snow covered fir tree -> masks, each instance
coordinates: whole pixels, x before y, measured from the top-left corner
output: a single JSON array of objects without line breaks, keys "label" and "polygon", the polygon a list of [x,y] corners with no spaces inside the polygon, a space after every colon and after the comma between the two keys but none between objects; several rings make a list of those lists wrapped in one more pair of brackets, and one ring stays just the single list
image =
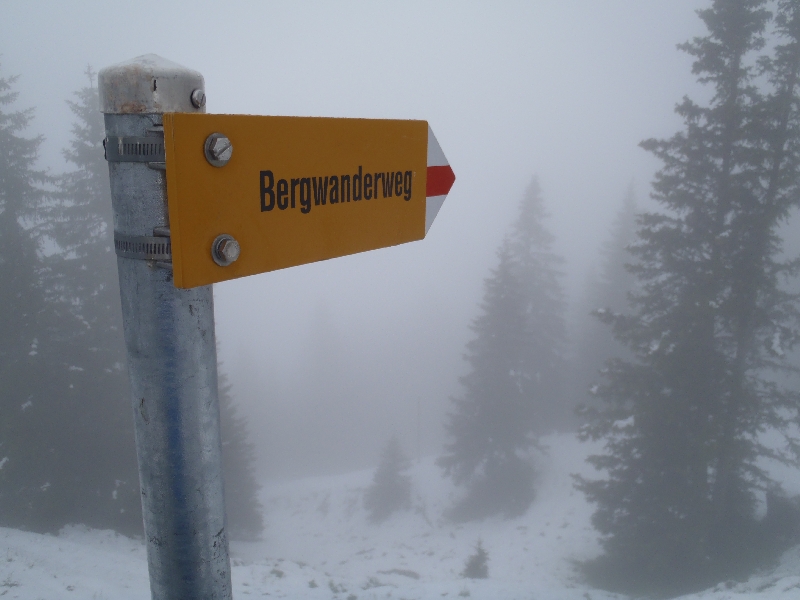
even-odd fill
[{"label": "snow covered fir tree", "polygon": [[466,487],[466,497],[452,509],[451,516],[459,521],[500,513],[511,518],[523,514],[534,498],[533,475],[530,453],[535,446],[536,434],[551,429],[566,417],[560,394],[564,361],[565,332],[563,319],[564,300],[559,278],[560,259],[551,252],[553,237],[544,226],[546,213],[538,182],[534,179],[525,192],[516,221],[498,251],[499,264],[486,280],[481,312],[471,325],[475,336],[467,345],[465,356],[471,370],[461,379],[464,394],[452,399],[453,409],[445,426],[449,438],[444,454],[437,462],[455,483]]},{"label": "snow covered fir tree", "polygon": [[[782,262],[778,228],[799,204],[800,124],[798,74],[800,70],[800,1],[716,0],[698,13],[709,33],[680,46],[694,58],[693,72],[712,92],[706,105],[685,98],[676,108],[686,127],[669,139],[641,143],[664,164],[653,183],[653,196],[664,210],[640,216],[638,239],[632,250],[639,287],[628,314],[606,314],[606,320],[635,358],[612,361],[599,393],[605,404],[595,415],[583,435],[605,441],[605,451],[590,460],[607,475],[598,480],[580,480],[580,487],[597,506],[593,521],[603,536],[604,555],[585,566],[591,582],[635,593],[673,595],[745,573],[781,551],[764,533],[755,511],[758,492],[779,488],[764,468],[767,459],[797,465],[799,445],[792,433],[800,405],[797,391],[778,386],[776,372],[796,369],[785,357],[798,338],[798,298],[785,283],[797,274],[797,262]],[[765,434],[784,436],[780,444],[765,444]]]},{"label": "snow covered fir tree", "polygon": [[410,466],[410,462],[403,451],[397,435],[392,435],[384,447],[371,484],[364,493],[364,504],[371,522],[378,523],[384,521],[394,513],[411,507],[411,480],[406,472]]}]

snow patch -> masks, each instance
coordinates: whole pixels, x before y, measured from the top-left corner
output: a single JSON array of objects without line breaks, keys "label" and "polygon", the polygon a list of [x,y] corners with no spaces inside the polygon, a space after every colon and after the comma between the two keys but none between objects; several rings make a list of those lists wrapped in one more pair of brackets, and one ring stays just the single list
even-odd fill
[{"label": "snow patch", "polygon": [[[411,600],[431,599],[510,600],[550,599],[565,600],[625,600],[624,596],[593,589],[581,582],[574,565],[601,552],[597,534],[589,522],[593,508],[573,486],[572,474],[595,479],[599,474],[584,459],[603,450],[603,442],[579,442],[574,435],[554,434],[541,439],[548,452],[537,456],[537,498],[526,514],[516,519],[490,518],[480,522],[453,524],[442,516],[459,491],[446,481],[431,456],[408,470],[414,484],[412,509],[394,515],[381,525],[370,524],[363,506],[363,494],[373,478],[371,469],[340,475],[309,478],[279,483],[267,482],[260,494],[268,527],[262,542],[231,542],[233,597],[281,597],[302,600],[404,598]],[[63,528],[56,537],[0,528],[0,596],[6,591],[9,598],[49,598],[142,600],[149,597],[146,548],[142,540],[77,525]],[[791,600],[800,594],[800,546],[785,553],[778,566],[741,582],[726,582],[682,600]],[[488,553],[489,579],[467,580],[460,575],[479,538]]]},{"label": "snow patch", "polygon": [[633,427],[635,420],[633,414],[631,416],[625,419],[618,420],[614,422],[613,426],[617,429],[623,429],[629,427]]},{"label": "snow patch", "polygon": [[772,338],[771,346],[771,350],[778,356],[783,357],[785,354],[781,344],[781,335],[780,331],[776,331]]}]

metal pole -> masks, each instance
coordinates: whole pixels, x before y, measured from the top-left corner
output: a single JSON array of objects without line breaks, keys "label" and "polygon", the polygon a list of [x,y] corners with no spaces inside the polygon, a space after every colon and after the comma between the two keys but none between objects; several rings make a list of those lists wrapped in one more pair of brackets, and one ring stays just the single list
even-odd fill
[{"label": "metal pole", "polygon": [[109,167],[123,319],[133,403],[144,522],[152,598],[158,600],[231,599],[230,566],[224,509],[212,287],[207,286],[184,290],[173,287],[164,163],[162,112],[205,112],[204,78],[198,73],[151,54],[100,70],[98,81],[101,109],[105,113],[106,151]]}]

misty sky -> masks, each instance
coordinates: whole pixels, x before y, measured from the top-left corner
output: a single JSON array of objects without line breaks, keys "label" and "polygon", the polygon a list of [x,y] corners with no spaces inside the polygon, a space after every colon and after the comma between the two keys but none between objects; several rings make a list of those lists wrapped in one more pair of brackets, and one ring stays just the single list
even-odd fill
[{"label": "misty sky", "polygon": [[627,186],[633,181],[643,203],[657,162],[636,146],[644,138],[669,136],[681,126],[672,109],[685,93],[697,95],[688,57],[674,46],[704,31],[694,11],[707,3],[696,0],[538,0],[534,2],[152,2],[82,1],[78,3],[33,1],[4,3],[0,29],[2,76],[18,74],[19,108],[37,107],[31,132],[46,135],[41,162],[56,172],[64,168],[59,151],[68,143],[71,115],[64,101],[85,82],[86,65],[96,69],[151,52],[200,71],[205,77],[209,112],[317,116],[422,119],[429,121],[458,178],[425,241],[215,285],[216,319],[222,358],[260,450],[262,474],[282,477],[375,464],[380,446],[393,431],[399,434],[409,455],[439,451],[442,417],[464,367],[461,356],[495,252],[531,177],[538,175],[550,211],[557,252],[566,258],[566,289],[574,305]]}]

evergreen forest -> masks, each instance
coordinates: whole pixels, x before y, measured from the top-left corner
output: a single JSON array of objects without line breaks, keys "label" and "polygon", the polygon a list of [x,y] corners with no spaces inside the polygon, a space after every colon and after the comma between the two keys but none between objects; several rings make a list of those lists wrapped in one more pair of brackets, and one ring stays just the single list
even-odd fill
[{"label": "evergreen forest", "polygon": [[[451,510],[455,519],[524,513],[535,497],[534,452],[539,435],[549,427],[571,426],[558,406],[574,408],[580,437],[602,443],[602,451],[589,458],[599,477],[576,477],[575,485],[595,507],[593,524],[601,535],[603,554],[581,566],[585,578],[598,587],[626,593],[673,597],[763,567],[799,540],[794,532],[800,513],[765,467],[770,461],[797,467],[799,458],[800,391],[796,382],[799,303],[797,280],[800,258],[786,255],[780,233],[800,204],[800,1],[716,0],[698,13],[707,33],[678,46],[693,59],[692,73],[710,93],[703,103],[684,96],[675,109],[685,126],[670,138],[643,140],[641,146],[662,164],[651,186],[655,209],[638,212],[634,189],[625,194],[583,301],[595,321],[583,326],[573,355],[565,355],[564,300],[539,188],[534,179],[523,198],[517,219],[498,251],[497,265],[485,282],[484,298],[464,355],[469,367],[446,424],[449,441],[439,462],[444,474],[465,490]],[[757,514],[758,500],[767,495],[766,517]]]}]

